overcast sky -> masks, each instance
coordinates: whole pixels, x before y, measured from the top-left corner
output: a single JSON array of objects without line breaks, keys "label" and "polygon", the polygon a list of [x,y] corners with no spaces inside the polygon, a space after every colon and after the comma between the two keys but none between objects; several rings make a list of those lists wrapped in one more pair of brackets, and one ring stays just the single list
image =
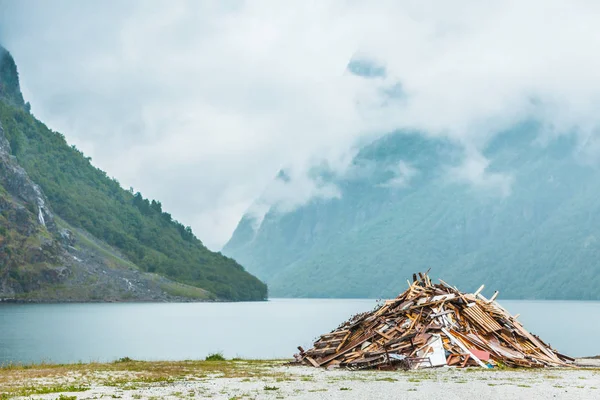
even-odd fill
[{"label": "overcast sky", "polygon": [[[20,71],[23,91],[36,116],[93,159],[93,163],[128,187],[163,202],[163,207],[186,225],[191,225],[199,238],[212,249],[221,249],[243,214],[263,192],[282,167],[290,173],[291,182],[268,199],[273,203],[285,201],[295,207],[317,196],[337,196],[335,188],[324,187],[306,177],[309,167],[324,162],[342,174],[358,144],[398,128],[415,128],[433,136],[445,136],[466,147],[464,166],[452,171],[471,185],[506,187],[512,176],[486,172],[480,149],[494,133],[531,116],[543,120],[554,133],[577,128],[588,145],[595,148],[600,94],[600,3],[596,1],[409,1],[265,0],[243,1],[90,1],[0,0],[0,41],[13,53]],[[370,60],[386,72],[367,79],[348,72],[346,66],[353,59]],[[386,93],[394,88],[402,94],[391,99]]]}]

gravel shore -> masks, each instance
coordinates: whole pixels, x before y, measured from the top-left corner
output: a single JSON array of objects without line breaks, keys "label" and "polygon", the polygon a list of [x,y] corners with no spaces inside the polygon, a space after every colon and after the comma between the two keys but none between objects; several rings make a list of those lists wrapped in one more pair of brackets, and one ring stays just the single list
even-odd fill
[{"label": "gravel shore", "polygon": [[[19,384],[33,392],[37,388],[46,388],[53,393],[35,393],[15,392],[2,398],[65,399],[88,399],[111,398],[134,399],[269,399],[441,399],[447,400],[504,399],[600,399],[600,370],[595,368],[520,370],[496,370],[443,368],[404,372],[324,370],[307,367],[287,366],[279,362],[269,362],[265,364],[237,362],[232,370],[231,363],[222,368],[201,368],[196,371],[193,367],[180,370],[175,364],[171,369],[165,368],[168,374],[145,375],[144,364],[109,370],[97,369],[71,370],[64,368],[51,374],[37,373],[31,369],[23,370]],[[0,375],[15,372],[0,370]],[[0,392],[4,388],[0,380]]]}]

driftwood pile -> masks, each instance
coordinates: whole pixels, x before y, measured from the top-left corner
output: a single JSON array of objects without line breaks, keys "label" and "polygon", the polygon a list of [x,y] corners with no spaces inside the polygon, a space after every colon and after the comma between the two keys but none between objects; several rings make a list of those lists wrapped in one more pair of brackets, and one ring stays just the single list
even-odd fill
[{"label": "driftwood pile", "polygon": [[575,360],[557,352],[539,338],[525,330],[518,321],[495,301],[497,292],[488,300],[481,293],[483,286],[473,294],[462,293],[456,288],[440,280],[441,284],[433,284],[427,274],[413,275],[413,283],[409,283],[409,289],[393,300],[389,300],[373,311],[356,315],[333,331],[322,336],[314,343],[314,347],[306,351],[299,347],[300,353],[295,355],[297,361],[316,367],[344,367],[352,369],[364,369],[368,368],[391,369],[399,368],[410,369],[448,365],[461,367],[478,366],[489,368],[500,365],[511,367],[557,367],[568,366]]}]

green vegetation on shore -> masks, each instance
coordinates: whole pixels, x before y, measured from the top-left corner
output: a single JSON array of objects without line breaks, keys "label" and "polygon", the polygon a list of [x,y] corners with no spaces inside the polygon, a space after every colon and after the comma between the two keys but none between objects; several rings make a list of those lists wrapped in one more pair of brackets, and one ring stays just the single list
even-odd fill
[{"label": "green vegetation on shore", "polygon": [[[133,390],[145,385],[175,382],[184,379],[204,379],[210,376],[225,378],[263,378],[286,379],[286,374],[272,369],[290,361],[284,360],[215,360],[158,361],[150,362],[133,360],[125,357],[110,363],[46,364],[0,365],[0,400],[16,397],[40,394],[82,392],[90,389],[91,384],[129,390]],[[44,384],[36,383],[40,378],[48,382]]]}]

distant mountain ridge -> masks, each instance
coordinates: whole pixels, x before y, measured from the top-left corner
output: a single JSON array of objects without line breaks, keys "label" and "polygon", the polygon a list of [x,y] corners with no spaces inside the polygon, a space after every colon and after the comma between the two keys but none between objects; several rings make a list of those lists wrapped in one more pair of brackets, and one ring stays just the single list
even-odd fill
[{"label": "distant mountain ridge", "polygon": [[273,297],[344,297],[389,298],[404,290],[407,278],[414,272],[432,268],[431,275],[456,283],[461,287],[476,289],[484,282],[492,290],[500,290],[504,298],[555,299],[600,299],[600,172],[596,166],[581,162],[578,145],[572,135],[564,135],[542,142],[543,126],[529,121],[499,134],[489,143],[484,152],[491,161],[486,170],[490,181],[475,185],[452,179],[451,169],[458,167],[464,155],[461,148],[445,140],[429,138],[414,132],[391,133],[361,149],[346,177],[332,179],[342,193],[340,199],[315,200],[289,213],[281,213],[272,208],[256,230],[251,214],[244,216],[223,251],[268,283]]},{"label": "distant mountain ridge", "polygon": [[121,188],[119,183],[91,164],[89,159],[73,146],[69,146],[62,134],[52,131],[30,114],[30,108],[21,94],[16,64],[8,51],[0,47],[0,298],[18,301],[114,301],[137,300],[171,301],[194,300],[265,300],[268,287],[231,259],[210,251],[196,238],[191,229],[172,219],[158,201],[145,199],[140,193],[132,193]]}]

